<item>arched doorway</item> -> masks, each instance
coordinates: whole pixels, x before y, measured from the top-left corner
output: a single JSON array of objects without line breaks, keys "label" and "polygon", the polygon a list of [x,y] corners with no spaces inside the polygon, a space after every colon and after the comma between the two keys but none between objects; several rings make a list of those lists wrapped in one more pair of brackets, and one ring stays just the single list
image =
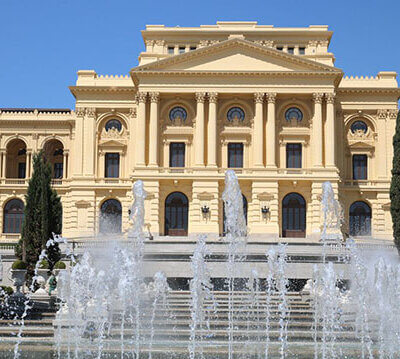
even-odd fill
[{"label": "arched doorway", "polygon": [[[243,206],[243,213],[245,218],[245,222],[247,226],[248,220],[248,202],[246,197],[242,194]],[[222,232],[222,236],[225,236],[226,234],[225,221],[226,221],[225,208],[225,204],[223,201],[223,215]]]},{"label": "arched doorway", "polygon": [[8,201],[4,207],[3,224],[3,233],[21,233],[22,225],[24,218],[24,203],[19,199],[14,198]]},{"label": "arched doorway", "polygon": [[44,151],[44,156],[47,162],[50,163],[52,170],[52,174],[53,178],[58,179],[65,177],[64,174],[65,169],[64,168],[63,158],[64,152],[64,146],[59,140],[53,139],[46,142],[43,149]]},{"label": "arched doorway", "polygon": [[8,178],[22,178],[20,179],[26,178],[27,170],[26,166],[27,148],[25,142],[20,139],[14,139],[7,144],[6,152],[7,154],[6,160],[6,164],[5,177]]},{"label": "arched doorway", "polygon": [[282,237],[296,237],[304,238],[306,234],[306,201],[300,194],[296,193],[290,193],[283,198],[282,205]]},{"label": "arched doorway", "polygon": [[169,194],[165,201],[165,235],[176,236],[187,236],[188,232],[188,198],[183,193],[179,192],[174,192]]},{"label": "arched doorway", "polygon": [[122,225],[122,208],[121,204],[118,200],[114,199],[110,199],[103,202],[100,209],[99,228],[100,233],[121,233]]},{"label": "arched doorway", "polygon": [[358,201],[353,203],[350,207],[349,214],[349,234],[352,236],[371,236],[371,220],[372,214],[370,206],[366,202]]}]

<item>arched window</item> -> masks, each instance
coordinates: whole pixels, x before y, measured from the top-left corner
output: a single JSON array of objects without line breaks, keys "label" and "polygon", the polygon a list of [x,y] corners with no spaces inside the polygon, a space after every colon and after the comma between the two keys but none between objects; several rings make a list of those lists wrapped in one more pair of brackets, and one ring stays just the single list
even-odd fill
[{"label": "arched window", "polygon": [[22,225],[24,218],[24,203],[19,199],[10,199],[6,204],[4,208],[3,227],[3,233],[21,233]]},{"label": "arched window", "polygon": [[174,192],[169,194],[165,201],[165,235],[176,236],[187,236],[188,232],[188,208],[189,204],[188,199],[183,193],[179,192]]},{"label": "arched window", "polygon": [[282,205],[282,233],[283,237],[305,237],[306,229],[306,202],[300,194],[296,193],[290,193],[283,198]]},{"label": "arched window", "polygon": [[6,178],[26,178],[26,146],[25,142],[20,139],[12,139],[7,145],[6,152],[7,152],[5,160],[6,160],[6,173],[4,174]]},{"label": "arched window", "polygon": [[44,150],[44,156],[47,162],[51,164],[52,170],[52,174],[53,178],[59,179],[64,177],[64,170],[63,166],[64,162],[63,158],[64,152],[64,146],[59,140],[55,139],[51,139],[45,143],[43,148]]},{"label": "arched window", "polygon": [[[246,197],[242,194],[243,206],[243,213],[245,218],[245,222],[247,226],[248,218],[248,202]],[[226,219],[225,208],[225,204],[223,201],[223,224],[222,229],[223,227],[222,235],[225,236],[226,234],[226,228],[225,223]]]},{"label": "arched window", "polygon": [[116,119],[112,119],[106,122],[105,129],[108,133],[109,130],[114,128],[115,129],[119,132],[122,130],[122,125],[120,121]]},{"label": "arched window", "polygon": [[227,120],[231,122],[239,122],[237,121],[243,122],[245,118],[245,113],[242,108],[238,107],[233,107],[229,109],[227,113]]},{"label": "arched window", "polygon": [[358,201],[353,203],[350,207],[349,214],[349,231],[351,236],[367,236],[371,235],[371,210],[370,206],[366,203],[361,201]]},{"label": "arched window", "polygon": [[187,114],[186,110],[182,107],[181,106],[177,106],[173,108],[172,108],[169,114],[169,118],[171,122],[176,122],[174,121],[181,122],[185,122],[187,118]]},{"label": "arched window", "polygon": [[303,118],[303,115],[300,109],[296,107],[290,107],[285,113],[285,118],[287,122],[298,121],[296,122],[301,122]]},{"label": "arched window", "polygon": [[354,133],[361,131],[361,132],[366,133],[368,129],[368,127],[366,123],[360,120],[356,120],[351,126],[351,132]]},{"label": "arched window", "polygon": [[121,204],[118,200],[114,199],[107,200],[101,205],[99,223],[99,231],[102,233],[120,233],[122,226],[122,208]]}]

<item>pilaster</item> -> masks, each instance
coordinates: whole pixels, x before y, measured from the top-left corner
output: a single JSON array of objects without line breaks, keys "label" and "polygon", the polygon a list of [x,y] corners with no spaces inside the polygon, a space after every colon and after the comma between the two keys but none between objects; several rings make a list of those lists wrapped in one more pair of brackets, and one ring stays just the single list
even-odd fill
[{"label": "pilaster", "polygon": [[158,127],[159,122],[158,117],[159,112],[158,107],[160,97],[158,92],[149,93],[150,99],[150,113],[149,136],[149,166],[156,167],[158,166],[159,142]]},{"label": "pilaster", "polygon": [[197,105],[196,118],[194,138],[195,148],[195,166],[200,167],[204,167],[204,138],[205,136],[204,131],[205,127],[204,123],[205,121],[204,116],[204,112],[205,92],[195,94]]},{"label": "pilaster", "polygon": [[314,114],[312,122],[312,127],[313,159],[313,163],[314,167],[323,167],[323,137],[322,114],[322,107],[323,93],[313,93],[314,110]]},{"label": "pilaster", "polygon": [[266,161],[267,167],[274,168],[276,167],[276,116],[275,111],[276,93],[267,93],[266,96],[268,105],[267,106],[267,115],[266,132],[265,136],[266,140]]},{"label": "pilaster", "polygon": [[255,111],[253,133],[253,166],[256,167],[263,167],[263,147],[264,149],[263,141],[263,109],[264,93],[254,93]]},{"label": "pilaster", "polygon": [[138,102],[137,124],[136,129],[136,136],[135,140],[136,144],[136,156],[135,167],[145,167],[145,149],[146,127],[146,109],[147,93],[143,92],[139,92],[137,96]]},{"label": "pilaster", "polygon": [[326,165],[328,167],[336,167],[336,143],[335,145],[336,140],[335,117],[335,93],[329,93],[325,95],[327,104],[326,109],[326,124],[325,143]]},{"label": "pilaster", "polygon": [[217,111],[218,93],[208,93],[209,100],[209,104],[208,125],[207,131],[208,137],[207,162],[207,166],[213,168],[217,168],[217,147],[216,149],[217,141]]}]

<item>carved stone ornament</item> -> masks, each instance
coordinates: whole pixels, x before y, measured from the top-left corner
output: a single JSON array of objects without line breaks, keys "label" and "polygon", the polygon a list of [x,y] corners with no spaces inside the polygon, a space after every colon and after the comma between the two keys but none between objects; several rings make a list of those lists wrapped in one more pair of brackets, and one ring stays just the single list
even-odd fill
[{"label": "carved stone ornament", "polygon": [[111,128],[107,131],[104,127],[101,133],[101,138],[104,139],[108,139],[112,138],[115,139],[119,139],[122,137],[124,137],[124,128],[122,127],[121,131],[118,131],[118,129],[114,127]]},{"label": "carved stone ornament", "polygon": [[398,114],[398,110],[394,109],[390,109],[392,110],[388,110],[389,114],[389,118],[392,119],[396,119]]},{"label": "carved stone ornament", "polygon": [[205,98],[206,94],[205,92],[199,92],[195,94],[196,102],[200,103],[204,103],[205,102]]},{"label": "carved stone ornament", "polygon": [[159,46],[164,46],[165,44],[165,40],[157,40],[156,39],[155,44]]},{"label": "carved stone ornament", "polygon": [[150,101],[153,103],[158,103],[160,99],[160,95],[159,92],[151,92],[149,93]]},{"label": "carved stone ornament", "polygon": [[264,93],[254,93],[254,102],[257,103],[263,103],[264,99]]},{"label": "carved stone ornament", "polygon": [[336,95],[335,93],[327,93],[326,96],[326,100],[328,104],[334,104],[335,99]]},{"label": "carved stone ornament", "polygon": [[129,114],[128,114],[130,118],[136,118],[137,116],[137,109],[136,107],[134,108],[130,108],[129,110]]},{"label": "carved stone ornament", "polygon": [[267,102],[270,103],[275,103],[276,101],[277,94],[272,92],[270,93],[266,93]]},{"label": "carved stone ornament", "polygon": [[217,103],[218,99],[218,93],[212,92],[213,93],[208,93],[209,102],[212,103]]},{"label": "carved stone ornament", "polygon": [[147,93],[145,92],[138,92],[137,95],[137,101],[140,103],[146,103],[147,97]]},{"label": "carved stone ornament", "polygon": [[383,109],[378,109],[377,111],[377,115],[379,119],[385,119],[387,116],[387,110]]},{"label": "carved stone ornament", "polygon": [[75,109],[75,112],[78,117],[83,117],[85,115],[86,109],[83,107],[79,107]]},{"label": "carved stone ornament", "polygon": [[313,102],[318,104],[322,104],[323,97],[323,93],[313,93]]},{"label": "carved stone ornament", "polygon": [[95,117],[96,111],[96,109],[94,108],[86,108],[86,116],[91,117]]}]

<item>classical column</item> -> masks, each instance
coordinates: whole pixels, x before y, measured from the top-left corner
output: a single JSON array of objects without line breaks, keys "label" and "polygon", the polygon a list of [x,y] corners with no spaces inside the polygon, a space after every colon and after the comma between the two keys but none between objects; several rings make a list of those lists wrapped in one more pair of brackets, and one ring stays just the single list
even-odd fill
[{"label": "classical column", "polygon": [[86,108],[83,126],[84,130],[84,138],[83,142],[84,144],[84,175],[89,176],[94,176],[95,164],[95,160],[94,162],[95,157],[96,139],[96,108]]},{"label": "classical column", "polygon": [[62,178],[67,178],[67,154],[65,150],[63,152],[63,171]]},{"label": "classical column", "polygon": [[158,140],[158,106],[160,97],[158,92],[149,93],[150,99],[150,113],[149,136],[149,166],[156,167],[158,166],[159,138]]},{"label": "classical column", "polygon": [[254,93],[255,111],[253,133],[253,163],[254,167],[263,167],[263,148],[264,150],[263,141],[263,109],[264,93]]},{"label": "classical column", "polygon": [[204,110],[205,92],[195,93],[197,104],[196,121],[194,138],[195,146],[195,166],[204,166]]},{"label": "classical column", "polygon": [[26,165],[25,174],[25,178],[30,178],[31,172],[30,170],[31,166],[31,152],[27,152],[26,155]]},{"label": "classical column", "polygon": [[323,94],[319,93],[313,93],[314,110],[314,114],[312,122],[312,133],[313,155],[313,165],[316,167],[322,167],[323,163],[323,137],[322,114],[322,104]]},{"label": "classical column", "polygon": [[335,167],[335,154],[336,148],[335,144],[336,138],[335,139],[336,134],[335,127],[335,108],[334,104],[335,94],[333,93],[327,93],[326,96],[327,105],[326,110],[326,124],[325,143],[326,165],[328,167]]},{"label": "classical column", "polygon": [[208,132],[208,136],[207,167],[217,167],[217,154],[216,150],[217,138],[217,109],[218,93],[209,93],[209,111]]},{"label": "classical column", "polygon": [[266,160],[267,167],[276,167],[276,120],[275,109],[276,93],[267,93],[266,95],[268,104],[267,107],[267,112],[266,135],[266,142],[267,144],[266,149],[267,151],[266,156],[267,162]]},{"label": "classical column", "polygon": [[6,178],[6,169],[7,155],[6,151],[2,153],[2,178]]},{"label": "classical column", "polygon": [[147,93],[143,92],[139,92],[137,97],[138,99],[138,111],[137,115],[136,138],[136,160],[135,165],[138,167],[145,167],[145,152],[146,122],[146,107]]}]

